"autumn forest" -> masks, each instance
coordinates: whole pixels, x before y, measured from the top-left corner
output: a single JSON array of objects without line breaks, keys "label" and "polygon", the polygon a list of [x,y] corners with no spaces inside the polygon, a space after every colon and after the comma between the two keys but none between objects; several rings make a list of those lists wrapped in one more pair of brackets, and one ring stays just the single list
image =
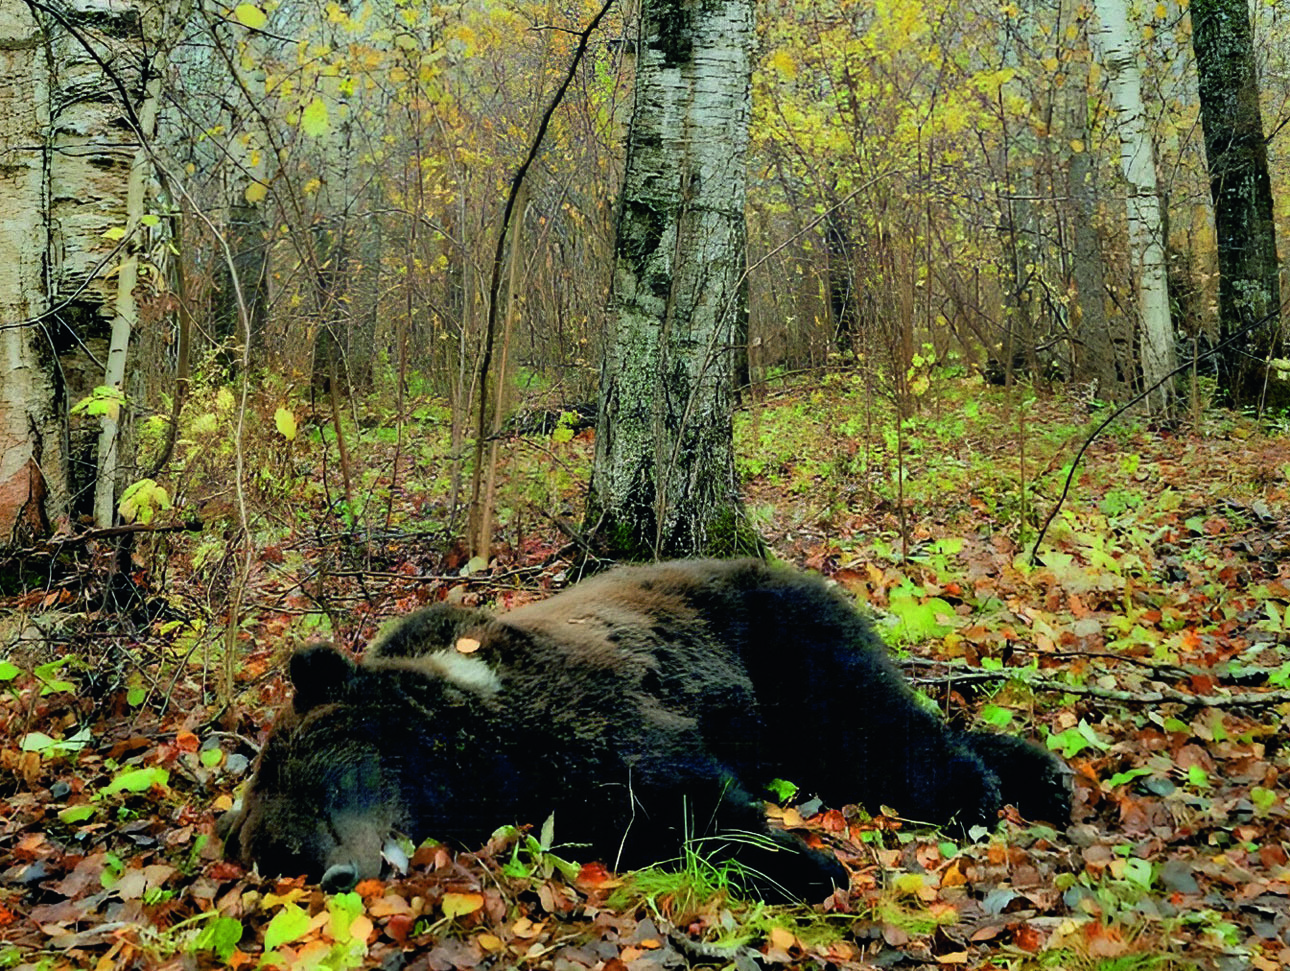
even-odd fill
[{"label": "autumn forest", "polygon": [[[1290,6],[1261,0],[617,0],[337,0],[0,0],[0,968],[585,969],[741,968],[1278,969],[1290,955],[1290,356],[1285,339],[1290,207]],[[217,820],[242,799],[278,711],[292,712],[291,652],[324,640],[357,659],[392,620],[431,604],[503,612],[541,602],[618,563],[694,557],[761,557],[822,575],[866,616],[922,704],[955,730],[1026,737],[1069,773],[1070,826],[1001,810],[995,827],[927,827],[886,805],[834,806],[783,778],[761,794],[773,830],[835,855],[851,883],[823,901],[765,903],[695,839],[678,860],[620,873],[552,818],[503,819],[485,846],[401,839],[381,875],[344,891],[226,857]],[[839,745],[805,718],[790,745],[813,754]]]}]

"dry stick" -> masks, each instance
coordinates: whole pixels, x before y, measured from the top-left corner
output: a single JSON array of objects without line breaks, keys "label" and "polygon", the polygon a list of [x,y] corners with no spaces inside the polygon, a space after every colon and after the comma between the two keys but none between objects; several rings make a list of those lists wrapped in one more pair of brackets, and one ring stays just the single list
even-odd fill
[{"label": "dry stick", "polygon": [[517,170],[512,180],[504,210],[493,262],[486,329],[477,382],[478,406],[471,503],[472,513],[478,513],[482,480],[483,456],[488,424],[488,378],[497,323],[497,309],[507,236],[516,201],[528,170],[536,158],[555,109],[560,105],[587,48],[590,36],[607,13],[614,0],[607,0],[579,35],[579,41],[565,77],[544,112],[526,158]]},{"label": "dry stick", "polygon": [[1095,439],[1120,416],[1146,398],[1169,380],[1193,367],[1195,362],[1214,355],[1255,330],[1278,318],[1290,304],[1290,299],[1276,310],[1243,326],[1193,360],[1178,366],[1115,410],[1085,439],[1072,462],[1060,496],[1045,520],[1034,543],[1029,557],[1031,565],[1037,564],[1039,548],[1049,527],[1068,496],[1075,473],[1080,461]]},{"label": "dry stick", "polygon": [[350,458],[341,419],[338,386],[338,372],[335,357],[330,361],[329,388],[329,396],[334,430],[336,435],[345,494],[351,520],[356,513],[352,486]]},{"label": "dry stick", "polygon": [[[1228,695],[1218,694],[1192,694],[1163,686],[1154,690],[1137,692],[1086,685],[1073,685],[1049,679],[1021,678],[1022,683],[1033,690],[1072,694],[1123,703],[1148,704],[1171,702],[1189,706],[1216,707],[1259,707],[1290,702],[1290,691],[1248,692]],[[910,678],[912,683],[920,685],[948,685],[988,681],[1006,680],[1014,676],[1007,672],[971,671],[936,677]]]}]

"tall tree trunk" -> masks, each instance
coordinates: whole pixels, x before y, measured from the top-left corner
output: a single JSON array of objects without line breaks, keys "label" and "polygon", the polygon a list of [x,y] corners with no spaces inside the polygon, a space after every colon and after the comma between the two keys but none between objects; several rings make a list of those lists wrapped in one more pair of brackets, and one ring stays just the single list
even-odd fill
[{"label": "tall tree trunk", "polygon": [[[147,186],[151,168],[148,143],[154,134],[162,78],[166,75],[164,53],[154,57],[134,120],[138,142],[126,179],[125,218],[123,248],[118,268],[114,309],[103,386],[121,393],[124,400],[127,357],[131,339],[138,321],[138,304],[135,291],[138,284],[139,254],[145,247],[146,230],[142,222],[147,201]],[[102,417],[97,452],[97,470],[94,494],[94,520],[99,529],[111,526],[115,520],[123,430],[119,405],[112,404]],[[146,37],[155,40],[163,36],[164,7],[154,6],[140,10]]]},{"label": "tall tree trunk", "polygon": [[[1008,112],[1001,112],[1004,122],[999,170],[1001,178],[1000,221],[1001,241],[1008,266],[1003,285],[1005,331],[1002,338],[1002,361],[1009,384],[1015,364],[1023,362],[1032,375],[1037,372],[1036,349],[1040,339],[1037,295],[1039,291],[1039,241],[1035,166],[1038,152],[1036,137],[1029,118],[1024,118],[1010,131],[1007,125]],[[1022,54],[1033,43],[1034,23],[1033,4],[1022,3],[1016,17],[1007,19],[1002,38],[1003,66],[1021,74]],[[1008,88],[1015,87],[1018,97],[1030,99],[1030,91],[1021,81],[1011,82],[1000,89],[1000,100]]]},{"label": "tall tree trunk", "polygon": [[1077,297],[1073,319],[1077,339],[1074,374],[1077,381],[1096,381],[1098,396],[1108,400],[1123,400],[1128,397],[1123,379],[1131,373],[1131,330],[1118,315],[1114,325],[1105,308],[1105,282],[1103,257],[1096,219],[1097,202],[1091,154],[1088,148],[1091,133],[1088,116],[1088,59],[1091,53],[1086,44],[1086,32],[1080,30],[1081,41],[1070,66],[1074,78],[1064,88],[1067,121],[1073,140],[1067,175],[1072,242],[1071,267]]},{"label": "tall tree trunk", "polygon": [[[1170,316],[1161,205],[1157,190],[1154,149],[1146,123],[1138,64],[1139,44],[1128,19],[1126,0],[1096,0],[1095,7],[1102,28],[1097,38],[1108,69],[1112,99],[1118,119],[1122,168],[1127,185],[1127,205],[1131,258],[1136,273],[1139,313],[1142,377],[1147,387],[1161,380],[1175,368],[1174,336]],[[1164,415],[1171,410],[1174,396],[1171,384],[1166,382],[1146,399],[1151,412]]]},{"label": "tall tree trunk", "polygon": [[228,378],[234,376],[243,359],[241,348],[246,338],[238,296],[239,290],[249,319],[251,342],[248,358],[253,369],[263,364],[265,359],[265,328],[268,304],[269,236],[261,205],[238,199],[228,206],[225,237],[232,255],[231,261],[219,260],[214,269],[216,282],[212,310],[214,336],[221,345],[220,363]]},{"label": "tall tree trunk", "polygon": [[1253,49],[1253,36],[1247,0],[1192,0],[1191,13],[1202,122],[1215,216],[1219,268],[1220,336],[1225,339],[1267,317],[1267,321],[1226,347],[1220,357],[1220,385],[1234,403],[1263,401],[1271,389],[1279,403],[1290,397],[1290,388],[1280,381],[1276,389],[1269,388],[1268,361],[1282,355],[1279,274],[1266,146],[1263,135]]},{"label": "tall tree trunk", "polygon": [[845,213],[837,208],[831,208],[826,214],[824,221],[825,248],[827,259],[827,283],[829,306],[836,348],[840,353],[854,352],[857,335],[856,289],[856,272],[850,223]]},{"label": "tall tree trunk", "polygon": [[599,537],[618,553],[640,558],[733,551],[744,528],[734,474],[732,431],[733,387],[732,349],[745,315],[745,159],[748,137],[753,10],[751,0],[644,0],[641,7],[636,95],[616,242],[615,269],[602,372],[602,392],[590,509],[591,523],[600,523]]},{"label": "tall tree trunk", "polygon": [[137,259],[135,232],[143,214],[147,167],[143,143],[129,135],[147,137],[155,114],[155,98],[170,37],[163,27],[186,21],[185,7],[138,0],[105,5],[94,0],[76,0],[34,13],[25,4],[5,4],[0,12],[0,31],[5,31],[3,86],[0,131],[9,143],[0,171],[3,229],[0,236],[9,252],[0,269],[0,304],[8,308],[7,319],[32,323],[1,336],[0,423],[4,457],[0,465],[0,525],[11,537],[68,523],[72,516],[93,511],[99,524],[109,523],[115,514],[115,486],[133,459],[115,410],[104,419],[69,415],[68,408],[104,385],[121,392],[128,385],[127,352],[133,332]]},{"label": "tall tree trunk", "polygon": [[0,545],[23,545],[47,531],[52,523],[66,523],[70,502],[67,487],[65,443],[61,421],[63,403],[53,380],[53,354],[48,327],[40,317],[49,309],[44,276],[44,244],[49,231],[45,144],[49,131],[49,79],[41,29],[23,4],[6,4],[0,7],[0,182],[0,294],[0,320],[8,325],[0,329]]}]

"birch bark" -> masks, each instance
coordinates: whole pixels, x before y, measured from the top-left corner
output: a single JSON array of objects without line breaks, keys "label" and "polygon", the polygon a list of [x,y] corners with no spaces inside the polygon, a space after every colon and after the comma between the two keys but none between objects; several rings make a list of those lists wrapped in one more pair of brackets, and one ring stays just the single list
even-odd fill
[{"label": "birch bark", "polygon": [[734,402],[732,353],[745,316],[745,200],[753,21],[752,0],[645,0],[641,8],[635,103],[617,233],[614,276],[602,372],[601,400],[590,516],[611,548],[634,557],[689,555],[733,550],[742,522],[735,480],[731,421]]},{"label": "birch bark", "polygon": [[[1121,146],[1120,160],[1127,187],[1127,205],[1131,258],[1136,274],[1139,315],[1142,377],[1145,387],[1156,383],[1176,367],[1173,330],[1169,308],[1161,205],[1157,189],[1154,150],[1146,122],[1142,98],[1138,40],[1129,19],[1126,0],[1094,0],[1101,29],[1094,34],[1107,67]],[[1152,413],[1167,414],[1173,406],[1173,387],[1167,382],[1148,397],[1147,406]]]},{"label": "birch bark", "polygon": [[0,4],[0,211],[4,216],[0,221],[0,545],[25,544],[68,518],[66,458],[57,399],[51,377],[53,355],[44,315],[49,309],[44,273],[44,242],[50,234],[45,145],[49,129],[49,78],[42,31],[25,4]]}]

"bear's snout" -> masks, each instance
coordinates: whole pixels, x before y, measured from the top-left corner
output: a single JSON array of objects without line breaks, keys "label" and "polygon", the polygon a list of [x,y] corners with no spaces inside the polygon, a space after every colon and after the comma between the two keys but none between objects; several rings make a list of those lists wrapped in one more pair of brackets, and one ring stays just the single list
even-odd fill
[{"label": "bear's snout", "polygon": [[350,891],[358,884],[358,869],[352,862],[332,864],[321,877],[320,886],[325,893],[341,893]]}]

